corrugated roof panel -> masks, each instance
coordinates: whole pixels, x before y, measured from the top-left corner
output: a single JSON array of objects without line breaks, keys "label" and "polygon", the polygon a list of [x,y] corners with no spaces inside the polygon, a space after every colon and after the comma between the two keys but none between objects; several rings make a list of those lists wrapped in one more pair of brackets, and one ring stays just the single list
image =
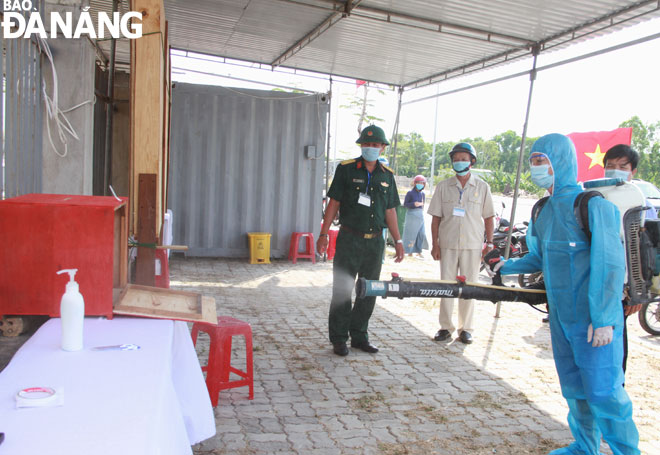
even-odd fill
[{"label": "corrugated roof panel", "polygon": [[[395,80],[398,84],[411,79],[420,74],[431,74],[443,68],[458,66],[502,51],[507,48],[498,44],[450,35],[414,29],[400,25],[375,22],[360,18],[355,18],[350,21],[342,21],[329,30],[317,41],[306,47],[285,63],[289,66],[303,68],[307,62],[312,62],[324,72],[350,76],[354,69],[367,66],[369,70],[368,80]],[[442,62],[437,60],[441,54]]]},{"label": "corrugated roof panel", "polygon": [[[531,43],[544,43],[543,50],[555,49],[660,15],[660,5],[657,0],[634,1],[604,0],[453,0],[362,0],[347,18],[337,14],[329,27],[316,29],[336,13],[337,4],[323,0],[164,0],[171,46],[175,48],[235,59],[283,66],[399,85],[428,82],[429,77],[434,76],[439,80],[452,75],[505,63],[512,57],[531,54]],[[110,11],[112,0],[92,0],[93,8]],[[99,42],[100,46],[107,52],[108,42]],[[602,19],[617,12],[611,21]],[[314,31],[318,31],[308,40],[302,40]],[[127,52],[120,52],[123,59]]]},{"label": "corrugated roof panel", "polygon": [[[270,63],[293,43],[324,20],[329,14],[323,10],[312,8],[303,8],[289,3],[269,0],[258,0],[234,2],[230,0],[225,0],[212,2],[195,0],[187,2],[172,0],[165,0],[166,17],[170,24],[170,42],[173,47],[263,63]],[[196,11],[203,16],[203,21],[191,17],[191,11]]]}]

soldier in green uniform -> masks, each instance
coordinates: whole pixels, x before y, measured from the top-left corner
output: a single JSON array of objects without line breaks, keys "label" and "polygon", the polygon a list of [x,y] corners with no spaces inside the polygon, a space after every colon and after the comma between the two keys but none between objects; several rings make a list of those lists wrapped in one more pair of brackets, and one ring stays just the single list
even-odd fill
[{"label": "soldier in green uniform", "polygon": [[369,320],[375,305],[375,297],[357,298],[352,307],[351,296],[356,276],[378,281],[380,274],[384,247],[383,228],[388,227],[395,242],[396,262],[400,262],[405,255],[398,228],[396,210],[400,202],[392,170],[378,161],[378,157],[389,143],[382,129],[372,124],[364,129],[356,142],[361,146],[363,156],[338,164],[328,195],[329,199],[316,249],[321,255],[326,251],[328,243],[328,231],[338,210],[341,227],[336,242],[336,250],[333,263],[333,293],[329,314],[329,338],[335,354],[345,356],[349,352],[346,343],[350,334],[352,347],[371,353],[378,353],[378,348],[369,342],[367,330]]}]

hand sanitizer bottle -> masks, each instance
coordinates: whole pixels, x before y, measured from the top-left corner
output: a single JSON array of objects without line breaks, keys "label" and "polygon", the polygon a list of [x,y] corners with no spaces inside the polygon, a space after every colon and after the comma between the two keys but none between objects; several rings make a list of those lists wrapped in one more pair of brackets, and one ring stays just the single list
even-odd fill
[{"label": "hand sanitizer bottle", "polygon": [[74,279],[77,269],[65,269],[57,272],[56,274],[69,273],[70,280],[66,285],[66,290],[62,297],[60,309],[62,333],[61,348],[66,351],[80,351],[83,347],[83,339],[84,301],[82,296],[79,291],[79,285]]}]

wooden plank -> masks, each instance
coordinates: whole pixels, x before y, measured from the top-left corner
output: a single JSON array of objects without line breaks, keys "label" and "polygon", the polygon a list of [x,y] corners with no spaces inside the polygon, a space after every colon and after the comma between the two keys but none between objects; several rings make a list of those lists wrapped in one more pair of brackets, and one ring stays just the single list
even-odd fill
[{"label": "wooden plank", "polygon": [[127,284],[128,272],[128,247],[127,224],[127,204],[125,203],[116,207],[114,213],[113,242],[113,288],[122,288]]},{"label": "wooden plank", "polygon": [[[162,161],[163,167],[161,188],[162,192],[161,201],[162,199],[162,216],[161,221],[164,220],[164,215],[167,209],[167,196],[169,169],[169,160],[170,152],[169,147],[170,125],[171,103],[171,65],[169,39],[169,24],[166,20],[165,25],[164,48],[164,82],[163,92],[164,102],[163,125],[163,152]],[[162,235],[160,235],[161,242],[162,244]]]},{"label": "wooden plank", "polygon": [[[155,223],[156,215],[157,179],[156,174],[140,174],[139,179],[138,210],[138,223],[137,240],[139,244],[153,244],[155,247],[156,239]],[[155,285],[155,248],[145,247],[138,247],[138,251],[136,265],[136,283],[149,286]]]},{"label": "wooden plank", "polygon": [[192,321],[202,321],[217,324],[217,316],[215,302],[213,298],[196,293],[129,284],[122,291],[116,300],[113,313],[117,314]]},{"label": "wooden plank", "polygon": [[[139,174],[155,174],[157,178],[157,188],[162,188],[164,171],[162,154],[163,148],[164,100],[164,87],[165,83],[164,70],[165,59],[164,52],[165,14],[162,0],[134,0],[131,4],[131,10],[141,12],[143,37],[131,41],[131,191],[131,200],[135,200],[139,190]],[[162,192],[158,190],[155,201],[157,215],[154,221],[154,229],[156,233],[160,232],[164,211]],[[133,203],[131,228],[133,233],[138,230],[138,205]]]},{"label": "wooden plank", "polygon": [[121,226],[119,244],[120,248],[119,267],[119,276],[118,287],[124,288],[128,282],[128,204],[121,206],[119,211],[120,225]]}]

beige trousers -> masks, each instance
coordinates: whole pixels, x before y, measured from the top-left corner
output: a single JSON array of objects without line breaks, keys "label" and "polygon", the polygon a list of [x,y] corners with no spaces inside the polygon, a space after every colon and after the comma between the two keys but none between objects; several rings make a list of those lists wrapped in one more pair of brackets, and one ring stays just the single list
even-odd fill
[{"label": "beige trousers", "polygon": [[[477,283],[481,258],[481,250],[473,250],[441,249],[441,254],[440,267],[442,280],[454,280],[457,275],[461,275],[465,276],[467,281]],[[465,331],[472,333],[473,329],[473,321],[474,299],[459,299],[458,314],[458,332]],[[451,333],[456,329],[452,321],[452,317],[455,298],[441,298],[439,317],[440,328],[447,330]]]}]

